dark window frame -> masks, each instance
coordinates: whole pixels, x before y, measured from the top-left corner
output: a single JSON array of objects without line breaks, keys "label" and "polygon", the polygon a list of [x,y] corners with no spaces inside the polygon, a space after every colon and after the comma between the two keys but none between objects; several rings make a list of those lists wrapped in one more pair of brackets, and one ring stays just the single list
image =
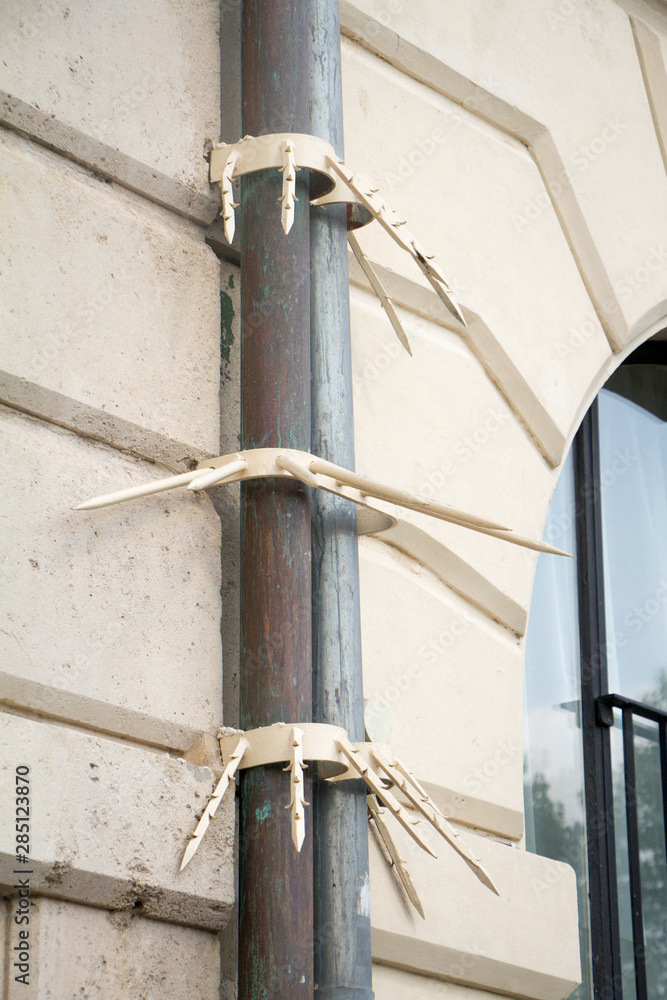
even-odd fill
[{"label": "dark window frame", "polygon": [[[587,841],[593,989],[596,1000],[622,1000],[623,994],[615,841],[610,728],[614,722],[614,707],[622,710],[623,719],[626,807],[628,826],[635,967],[637,1000],[648,1000],[643,940],[639,859],[634,780],[633,723],[635,715],[651,718],[659,717],[664,810],[667,836],[667,715],[609,692],[603,564],[599,419],[597,399],[586,415],[573,443],[581,665],[582,730]],[[623,364],[667,364],[667,340],[653,340],[639,347]]]}]

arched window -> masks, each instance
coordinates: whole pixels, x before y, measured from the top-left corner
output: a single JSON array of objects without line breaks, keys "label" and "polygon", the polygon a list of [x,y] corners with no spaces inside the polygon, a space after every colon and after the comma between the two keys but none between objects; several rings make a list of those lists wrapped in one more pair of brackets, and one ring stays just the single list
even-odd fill
[{"label": "arched window", "polygon": [[667,340],[657,339],[636,350],[608,381],[582,424],[559,479],[544,537],[576,555],[573,561],[539,557],[526,644],[525,781],[526,839],[528,850],[572,864],[578,879],[583,983],[573,996],[586,1000],[656,1000],[667,996]]}]

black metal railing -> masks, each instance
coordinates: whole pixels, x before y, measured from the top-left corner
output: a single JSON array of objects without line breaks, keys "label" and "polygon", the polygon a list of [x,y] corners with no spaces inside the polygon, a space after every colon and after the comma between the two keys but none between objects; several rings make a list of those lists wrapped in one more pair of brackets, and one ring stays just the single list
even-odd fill
[{"label": "black metal railing", "polygon": [[[597,698],[597,712],[599,725],[611,727],[615,724],[614,708],[621,711],[622,723],[625,805],[627,833],[633,949],[637,1000],[649,1000],[643,913],[640,844],[640,831],[638,815],[637,784],[635,750],[635,735],[657,742],[659,746],[663,821],[665,841],[665,855],[667,859],[667,712],[652,707],[617,694],[607,694]],[[651,721],[657,728],[636,723],[635,719]]]}]

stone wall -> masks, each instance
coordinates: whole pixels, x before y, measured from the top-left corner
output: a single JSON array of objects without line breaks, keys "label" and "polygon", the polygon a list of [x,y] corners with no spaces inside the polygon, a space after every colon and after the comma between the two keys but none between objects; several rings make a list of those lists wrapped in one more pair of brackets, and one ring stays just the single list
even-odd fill
[{"label": "stone wall", "polygon": [[[235,114],[220,96],[220,22],[232,38],[232,5],[206,0],[73,5],[47,0],[0,14],[3,265],[0,424],[5,459],[0,682],[3,757],[0,879],[6,887],[5,997],[25,996],[12,971],[17,906],[13,822],[15,766],[31,767],[31,997],[214,997],[234,995],[234,805],[222,808],[196,860],[179,876],[179,854],[215,780],[209,739],[220,724],[237,722],[238,490],[224,487],[207,496],[173,493],[95,512],[70,510],[90,496],[187,469],[205,455],[234,451],[238,432],[238,268],[214,255],[216,198],[207,183],[204,147]],[[609,374],[634,347],[667,325],[667,70],[667,17],[659,4],[640,0],[513,0],[505,4],[466,0],[341,0],[346,160],[377,181],[384,196],[439,258],[469,321],[466,330],[450,317],[421,275],[378,228],[359,232],[360,241],[390,290],[411,341],[413,358],[405,354],[359,269],[351,262],[357,468],[361,472],[495,519],[539,538],[562,461],[582,415]],[[375,996],[475,1000],[489,992],[547,1000],[568,996],[579,976],[574,877],[569,868],[523,851],[522,748],[522,659],[536,554],[408,511],[399,527],[360,540],[365,696],[382,701],[391,717],[393,746],[478,851],[502,892],[491,895],[443,842],[436,862],[397,837],[423,899],[426,921],[409,910],[378,851],[371,852]]]},{"label": "stone wall", "polygon": [[[414,357],[406,355],[357,267],[351,265],[358,470],[489,517],[539,538],[560,468],[581,418],[600,387],[626,354],[667,324],[667,193],[665,143],[667,18],[657,4],[514,2],[508,4],[387,0],[341,0],[346,161],[372,176],[393,208],[437,256],[464,309],[467,331],[453,321],[423,278],[380,229],[360,230],[359,241],[384,277],[406,327]],[[568,869],[523,851],[522,661],[536,554],[415,513],[402,514],[411,527],[361,539],[362,627],[367,695],[383,701],[393,721],[392,743],[400,757],[412,760],[433,797],[458,821],[503,887],[495,899],[444,848],[435,862],[406,847],[427,920],[399,905],[397,891],[378,856],[372,867],[375,986],[379,998],[474,995],[477,989],[531,997],[566,997],[579,978],[574,877]]]},{"label": "stone wall", "polygon": [[73,512],[72,507],[90,496],[180,471],[219,449],[220,291],[237,269],[221,264],[203,237],[217,210],[208,185],[203,143],[219,134],[219,9],[217,3],[44,3],[3,6],[1,27],[3,271],[0,418],[4,457],[1,663],[2,733],[2,883],[12,888],[24,875],[14,856],[14,767],[30,766],[31,832],[30,989],[15,980],[18,890],[9,888],[6,997],[153,996],[218,998],[220,973],[218,931],[231,917],[234,898],[234,806],[222,808],[200,862],[179,875],[180,855],[215,780],[204,756],[187,752],[222,724],[220,521],[209,498],[173,495],[97,512]]}]

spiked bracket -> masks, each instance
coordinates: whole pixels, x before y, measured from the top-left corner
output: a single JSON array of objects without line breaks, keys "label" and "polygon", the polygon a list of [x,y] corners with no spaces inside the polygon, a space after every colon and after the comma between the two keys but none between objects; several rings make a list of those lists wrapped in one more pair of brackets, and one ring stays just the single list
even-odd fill
[{"label": "spiked bracket", "polygon": [[489,519],[368,478],[307,453],[291,449],[266,449],[249,450],[206,460],[190,472],[122,490],[86,501],[77,506],[75,510],[91,510],[185,486],[191,491],[203,490],[219,484],[269,477],[289,477],[298,479],[312,488],[320,488],[351,501],[359,506],[359,533],[377,533],[396,525],[399,519],[373,505],[376,500],[424,514],[537,551],[567,556],[569,554],[548,544],[519,534]]},{"label": "spiked bracket", "polygon": [[[399,246],[411,256],[448,310],[462,326],[466,326],[464,315],[434,256],[419,243],[408,229],[406,219],[399,218],[383,198],[371,179],[362,174],[351,171],[337,155],[331,145],[315,136],[297,133],[277,133],[255,137],[247,136],[235,144],[215,143],[210,160],[210,181],[221,183],[222,215],[226,239],[231,243],[235,229],[232,183],[235,178],[260,170],[277,169],[283,172],[281,220],[285,234],[289,233],[293,224],[296,183],[296,171],[306,167],[310,172],[310,195],[312,204],[319,206],[335,203],[346,203],[348,207],[348,229],[355,229],[376,220]],[[350,245],[373,289],[378,296],[402,345],[412,354],[407,337],[394,307],[377,274],[363,252],[356,238],[350,232],[349,239]]]},{"label": "spiked bracket", "polygon": [[391,815],[424,851],[436,857],[417,824],[425,820],[460,855],[481,882],[494,893],[498,892],[488,872],[410,771],[393,754],[390,747],[373,743],[352,743],[343,729],[330,725],[314,723],[278,724],[246,732],[222,730],[219,739],[224,766],[223,773],[184,853],[181,870],[185,868],[194,855],[226,791],[233,783],[237,770],[282,762],[289,773],[291,794],[284,808],[290,810],[292,837],[296,850],[300,852],[305,839],[305,809],[308,805],[303,796],[303,774],[306,760],[319,762],[319,778],[327,781],[364,780],[368,790],[369,822],[408,897],[423,918],[424,912],[414,884],[385,820],[385,816]]}]

